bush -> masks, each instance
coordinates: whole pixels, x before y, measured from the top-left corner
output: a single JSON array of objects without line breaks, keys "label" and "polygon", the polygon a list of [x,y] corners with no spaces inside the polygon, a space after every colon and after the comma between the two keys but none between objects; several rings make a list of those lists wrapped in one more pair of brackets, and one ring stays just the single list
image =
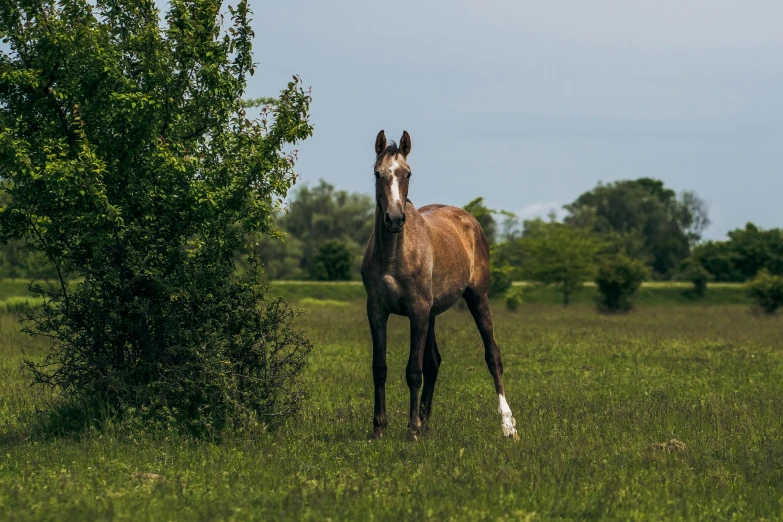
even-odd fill
[{"label": "bush", "polygon": [[766,269],[762,269],[747,285],[748,292],[760,310],[766,313],[770,314],[774,313],[783,306],[783,276],[770,274]]},{"label": "bush", "polygon": [[512,287],[506,294],[506,306],[509,311],[516,311],[520,306],[523,302],[523,294],[522,287]]},{"label": "bush", "polygon": [[628,312],[633,306],[631,298],[641,285],[648,274],[648,268],[641,261],[629,258],[623,254],[605,260],[600,266],[595,280],[599,293],[598,307],[600,311],[608,313]]},{"label": "bush", "polygon": [[[146,420],[202,434],[242,425],[269,424],[292,413],[302,399],[297,380],[312,345],[292,326],[295,315],[282,300],[272,299],[263,285],[249,237],[273,233],[273,217],[295,181],[294,156],[285,151],[312,133],[309,117],[310,96],[295,78],[257,119],[249,117],[244,96],[247,76],[253,73],[251,17],[246,0],[225,11],[219,2],[172,2],[162,21],[154,2],[47,2],[46,6],[0,9],[0,29],[10,51],[2,53],[3,73],[0,79],[0,163],[4,204],[0,210],[0,241],[23,241],[49,261],[59,280],[55,290],[39,288],[32,293],[52,304],[31,311],[27,332],[52,339],[44,361],[27,360],[36,382],[56,387],[63,407],[130,419],[136,411]],[[247,274],[238,276],[236,259],[249,255]],[[47,24],[37,23],[41,10],[45,8]]]},{"label": "bush", "polygon": [[680,273],[680,279],[691,282],[694,286],[688,292],[691,296],[699,298],[703,297],[706,293],[707,285],[711,278],[711,274],[698,262],[690,258],[688,261],[684,263]]},{"label": "bush", "polygon": [[503,295],[512,286],[513,280],[513,268],[508,266],[491,266],[490,271],[490,280],[488,293],[490,298]]},{"label": "bush", "polygon": [[315,261],[312,274],[313,278],[317,280],[336,281],[345,281],[351,279],[352,254],[345,242],[338,240],[329,240],[320,246]]}]

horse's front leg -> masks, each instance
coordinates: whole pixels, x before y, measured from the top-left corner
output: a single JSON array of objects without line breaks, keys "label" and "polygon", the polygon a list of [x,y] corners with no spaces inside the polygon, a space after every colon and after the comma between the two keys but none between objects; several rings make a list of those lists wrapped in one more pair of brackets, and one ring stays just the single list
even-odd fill
[{"label": "horse's front leg", "polygon": [[410,322],[410,352],[409,359],[406,369],[406,380],[410,390],[410,409],[409,432],[409,441],[417,441],[422,428],[420,413],[419,393],[422,385],[423,363],[424,350],[426,346],[430,316],[430,307],[419,307],[409,316]]},{"label": "horse's front leg", "polygon": [[373,437],[380,439],[384,430],[388,424],[385,400],[385,387],[387,375],[386,350],[388,312],[368,299],[367,304],[367,313],[371,331],[373,346],[373,360],[372,364],[374,387],[374,398]]}]

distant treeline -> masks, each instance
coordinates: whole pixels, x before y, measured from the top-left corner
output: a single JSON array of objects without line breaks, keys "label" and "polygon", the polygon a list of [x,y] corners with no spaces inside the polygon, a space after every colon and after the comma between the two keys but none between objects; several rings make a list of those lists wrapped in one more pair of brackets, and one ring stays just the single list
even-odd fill
[{"label": "distant treeline", "polygon": [[[552,214],[546,219],[521,220],[511,212],[488,208],[480,196],[465,206],[480,222],[491,245],[494,276],[499,279],[537,281],[558,286],[567,292],[593,279],[603,259],[619,255],[642,262],[647,268],[650,280],[691,280],[703,278],[707,281],[743,282],[753,278],[762,268],[773,274],[783,274],[783,229],[763,230],[751,223],[729,233],[726,241],[701,241],[702,233],[709,224],[707,207],[694,192],[675,193],[658,180],[643,178],[598,185],[564,207],[567,215],[559,222]],[[257,244],[268,278],[272,280],[358,280],[361,257],[373,227],[375,203],[371,195],[342,191],[322,180],[316,186],[302,186],[296,191],[288,209],[277,217],[280,239],[261,234]],[[0,276],[7,278],[53,278],[55,274],[41,255],[27,249],[22,242],[9,242],[0,249]]]},{"label": "distant treeline", "polygon": [[[783,231],[777,229],[763,230],[750,223],[744,228],[730,232],[727,241],[701,241],[702,233],[710,223],[705,203],[693,192],[676,193],[658,180],[644,178],[599,185],[564,207],[568,215],[560,222],[554,218],[522,220],[512,213],[488,208],[480,197],[464,206],[481,222],[492,248],[492,259],[497,271],[505,271],[511,279],[538,281],[564,285],[592,280],[602,258],[621,255],[644,262],[651,280],[690,280],[702,273],[709,281],[744,282],[765,268],[773,274],[783,274]],[[357,279],[360,260],[373,226],[375,202],[370,195],[340,191],[322,179],[318,185],[301,187],[296,193],[287,212],[279,216],[277,224],[286,237],[281,241],[264,237],[259,245],[269,279],[347,280]]]}]

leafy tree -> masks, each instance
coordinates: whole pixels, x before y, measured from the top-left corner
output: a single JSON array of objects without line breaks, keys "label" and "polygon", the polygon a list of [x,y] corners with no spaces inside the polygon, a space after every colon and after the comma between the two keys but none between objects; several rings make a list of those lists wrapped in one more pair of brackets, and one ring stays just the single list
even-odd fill
[{"label": "leafy tree", "polygon": [[501,225],[500,242],[509,242],[514,240],[521,236],[523,225],[520,221],[519,217],[514,213],[506,210],[502,210],[499,212],[503,217]]},{"label": "leafy tree", "polygon": [[601,245],[592,232],[588,230],[556,222],[553,218],[548,222],[539,219],[526,221],[523,237],[519,241],[520,249],[524,254],[522,272],[526,278],[548,285],[554,285],[562,291],[564,305],[568,307],[572,293],[581,288],[584,282],[592,279],[595,274],[597,258]]},{"label": "leafy tree", "polygon": [[595,280],[599,293],[598,307],[600,311],[608,313],[616,313],[627,312],[633,308],[632,298],[647,276],[649,269],[639,260],[630,258],[622,254],[605,258],[601,263]]},{"label": "leafy tree", "polygon": [[333,281],[342,281],[351,279],[351,273],[352,255],[345,243],[339,240],[330,240],[325,242],[319,247],[314,266],[312,275],[313,279]]},{"label": "leafy tree", "polygon": [[700,238],[703,230],[709,223],[705,203],[692,192],[684,192],[678,199],[675,192],[664,187],[663,182],[647,178],[642,179],[621,181],[605,185],[600,184],[594,189],[583,194],[572,203],[564,207],[571,214],[564,220],[570,224],[591,229],[600,234],[624,238],[636,236],[642,239],[643,249],[642,256],[651,260],[649,264],[658,278],[671,278],[681,261],[689,257],[691,248]]},{"label": "leafy tree", "polygon": [[488,208],[484,203],[484,197],[478,197],[467,204],[463,208],[474,216],[481,226],[490,245],[494,244],[497,239],[497,224],[493,216],[497,211]]},{"label": "leafy tree", "polygon": [[275,107],[261,109],[261,119],[249,119],[243,101],[248,73],[253,75],[251,15],[246,0],[228,8],[229,25],[225,30],[220,0],[172,1],[163,20],[153,2],[132,1],[45,0],[41,2],[9,1],[0,5],[0,36],[8,42],[10,51],[0,53],[0,164],[7,203],[0,212],[0,235],[4,241],[30,238],[30,247],[46,256],[59,277],[58,291],[34,290],[49,302],[34,313],[29,332],[51,338],[51,348],[42,365],[28,362],[37,382],[57,386],[64,402],[117,412],[140,411],[154,419],[175,423],[201,433],[255,420],[266,423],[292,412],[301,396],[296,381],[311,345],[292,328],[292,313],[282,301],[269,299],[254,269],[243,280],[236,274],[236,254],[249,253],[248,236],[273,232],[272,215],[295,180],[293,156],[283,150],[312,133],[308,117],[310,98],[295,79],[282,92]]},{"label": "leafy tree", "polygon": [[694,251],[694,258],[712,274],[717,281],[726,281],[741,282],[753,278],[760,270],[765,269],[772,274],[783,275],[783,229],[772,229],[764,230],[751,223],[747,223],[744,229],[739,229],[728,232],[728,241],[709,241],[696,247]]}]

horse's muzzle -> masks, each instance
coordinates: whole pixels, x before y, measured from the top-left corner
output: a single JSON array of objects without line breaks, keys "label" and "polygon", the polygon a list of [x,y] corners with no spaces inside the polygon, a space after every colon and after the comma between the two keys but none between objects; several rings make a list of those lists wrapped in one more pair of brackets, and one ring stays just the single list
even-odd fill
[{"label": "horse's muzzle", "polygon": [[405,213],[393,214],[386,212],[384,221],[386,227],[388,231],[393,233],[397,233],[401,231],[406,219]]}]

